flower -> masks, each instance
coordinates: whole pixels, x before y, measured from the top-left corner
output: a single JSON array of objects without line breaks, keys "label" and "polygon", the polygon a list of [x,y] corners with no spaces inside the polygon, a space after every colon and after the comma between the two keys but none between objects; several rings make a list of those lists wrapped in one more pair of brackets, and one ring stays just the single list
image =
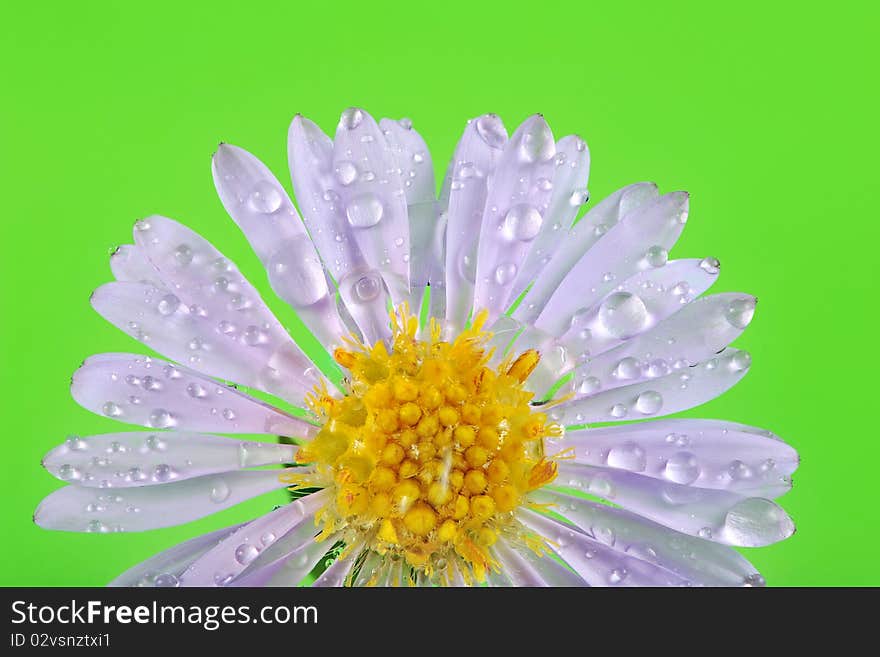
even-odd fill
[{"label": "flower", "polygon": [[[314,585],[756,585],[765,581],[732,546],[760,547],[789,537],[795,525],[774,499],[789,491],[798,453],[769,432],[723,420],[655,419],[703,404],[738,382],[750,367],[749,353],[728,346],[752,320],[756,298],[735,292],[703,296],[720,274],[715,258],[667,260],[688,216],[688,195],[639,182],[619,190],[574,221],[587,196],[589,150],[577,135],[555,140],[543,116],[531,116],[509,137],[499,117],[489,113],[467,123],[436,199],[432,163],[424,142],[408,120],[376,122],[367,112],[352,108],[343,113],[332,142],[314,123],[297,115],[289,131],[289,167],[302,216],[265,165],[240,148],[222,143],[213,158],[213,175],[221,200],[267,270],[271,286],[334,357],[325,380],[232,262],[201,236],[169,218],[153,216],[135,223],[134,244],[120,247],[110,259],[115,281],[97,288],[90,302],[102,316],[173,362],[135,354],[102,354],[88,358],[72,378],[72,396],[88,410],[151,430],[72,438],[46,455],[44,467],[70,484],[44,498],[34,518],[44,528],[85,532],[139,531],[187,523],[271,490],[290,488],[294,500],[251,522],[215,531],[171,548],[117,577],[114,585],[298,585],[318,563],[331,562]],[[225,383],[227,379],[305,410],[284,410]],[[213,434],[259,434],[291,437],[293,444],[236,439]]]}]

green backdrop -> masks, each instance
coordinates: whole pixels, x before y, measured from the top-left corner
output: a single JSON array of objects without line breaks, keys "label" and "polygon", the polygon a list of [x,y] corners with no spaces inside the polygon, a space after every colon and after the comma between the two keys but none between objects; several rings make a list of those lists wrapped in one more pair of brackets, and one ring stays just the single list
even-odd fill
[{"label": "green backdrop", "polygon": [[772,429],[803,454],[793,491],[781,500],[800,527],[794,538],[773,547],[745,552],[773,585],[880,585],[875,463],[880,459],[880,440],[870,415],[878,398],[871,353],[877,319],[876,118],[876,16],[850,3],[705,3],[544,2],[487,6],[486,2],[382,3],[229,2],[216,0],[197,9],[184,2],[112,3],[14,3],[1,10],[0,178],[3,182],[0,348],[2,355],[2,585],[102,585],[125,568],[178,541],[268,509],[279,498],[265,497],[191,525],[143,534],[101,536],[52,533],[33,527],[30,514],[42,497],[60,484],[40,468],[40,456],[68,435],[118,431],[122,426],[83,410],[68,395],[69,376],[85,356],[103,351],[139,351],[142,347],[100,318],[87,304],[90,291],[109,278],[108,250],[129,240],[133,220],[154,212],[177,218],[204,234],[238,263],[297,337],[303,330],[291,312],[272,295],[260,265],[214,194],[209,157],[221,139],[258,153],[288,187],[285,138],[291,116],[300,111],[331,132],[343,107],[358,104],[377,116],[411,117],[443,171],[466,119],[493,110],[512,127],[532,112],[544,113],[557,135],[579,132],[592,150],[591,192],[595,200],[634,180],[655,180],[663,190],[686,189],[692,193],[690,221],[673,257],[717,256],[724,266],[716,291],[747,291],[761,298],[756,319],[737,343],[754,354],[753,371],[731,392],[688,415],[724,418]]}]

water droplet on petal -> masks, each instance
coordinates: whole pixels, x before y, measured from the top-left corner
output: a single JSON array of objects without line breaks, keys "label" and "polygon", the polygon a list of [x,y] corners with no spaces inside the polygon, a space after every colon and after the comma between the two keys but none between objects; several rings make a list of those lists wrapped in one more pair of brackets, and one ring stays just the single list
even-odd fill
[{"label": "water droplet on petal", "polygon": [[170,587],[178,587],[180,583],[178,578],[172,574],[161,574],[155,577],[154,586],[163,588]]},{"label": "water droplet on petal", "polygon": [[501,149],[507,140],[507,135],[502,122],[498,116],[494,114],[487,114],[480,117],[476,120],[476,130],[485,143],[491,147],[497,149]]},{"label": "water droplet on petal", "polygon": [[349,185],[357,178],[358,172],[356,165],[353,162],[345,160],[337,163],[334,169],[334,172],[338,181],[343,185]]},{"label": "water droplet on petal", "polygon": [[538,119],[532,120],[526,131],[522,136],[522,141],[520,145],[520,155],[523,160],[529,163],[542,162],[552,159],[556,153],[556,148],[552,133],[546,122],[542,119]]},{"label": "water droplet on petal", "polygon": [[172,414],[167,410],[159,408],[151,412],[149,418],[149,425],[155,428],[164,428],[174,425],[174,420]]},{"label": "water droplet on petal", "polygon": [[348,108],[342,112],[339,124],[346,129],[352,130],[358,127],[362,123],[364,116],[362,109],[351,107],[353,108]]},{"label": "water droplet on petal", "polygon": [[494,278],[498,285],[505,285],[512,282],[517,272],[517,268],[515,264],[511,263],[502,263],[495,269]]},{"label": "water droplet on petal", "polygon": [[243,565],[246,565],[250,563],[258,556],[259,552],[258,548],[256,546],[248,544],[240,544],[235,551],[235,558],[237,562]]},{"label": "water droplet on petal", "polygon": [[283,199],[275,184],[267,180],[263,180],[256,183],[248,196],[248,203],[251,210],[258,213],[265,214],[271,214],[275,212],[280,208]]},{"label": "water droplet on petal", "polygon": [[693,483],[700,476],[700,468],[696,456],[689,452],[682,451],[674,454],[667,462],[664,471],[666,478],[675,483],[685,485]]},{"label": "water droplet on petal", "polygon": [[243,331],[243,338],[245,343],[250,346],[256,346],[268,342],[269,337],[267,332],[259,326],[254,325],[250,325]]},{"label": "water droplet on petal", "polygon": [[726,312],[726,316],[731,325],[737,328],[742,329],[746,328],[751,321],[753,317],[756,305],[754,299],[750,298],[744,298],[732,301],[729,305]]},{"label": "water droplet on petal", "polygon": [[648,390],[638,395],[636,402],[636,409],[641,413],[645,415],[651,415],[656,413],[661,409],[663,401],[661,394],[659,392]]},{"label": "water droplet on petal", "polygon": [[172,294],[167,294],[161,298],[157,305],[157,310],[161,315],[166,316],[173,314],[177,310],[180,305],[180,301],[178,297]]},{"label": "water droplet on petal", "polygon": [[599,310],[599,320],[608,332],[614,337],[622,339],[633,336],[643,329],[648,317],[648,311],[643,301],[639,296],[626,292],[617,292],[608,296],[601,304]]},{"label": "water droplet on petal", "polygon": [[631,441],[612,447],[608,454],[607,461],[608,465],[612,467],[624,469],[635,472],[640,472],[645,470],[647,463],[645,450],[641,446]]},{"label": "water droplet on petal", "polygon": [[526,242],[530,241],[536,237],[540,230],[543,219],[539,211],[531,205],[525,204],[517,204],[510,208],[505,217],[503,223],[503,232],[506,238],[510,240],[518,240]]},{"label": "water droplet on petal", "polygon": [[112,401],[108,401],[102,406],[102,410],[103,414],[109,417],[117,417],[122,415],[122,410],[119,405]]},{"label": "water droplet on petal", "polygon": [[224,480],[218,479],[212,487],[209,496],[211,501],[218,504],[227,500],[230,496],[231,492],[229,487]]},{"label": "water droplet on petal", "polygon": [[381,287],[378,277],[372,274],[368,274],[358,279],[354,286],[354,293],[358,300],[365,303],[375,300],[380,295]]},{"label": "water droplet on petal", "polygon": [[717,275],[720,270],[720,262],[717,258],[711,257],[707,257],[702,260],[699,264],[700,268],[706,272],[712,275]]},{"label": "water droplet on petal", "polygon": [[346,208],[346,214],[349,224],[355,228],[367,228],[377,225],[382,218],[384,211],[383,205],[376,195],[371,193],[367,193],[356,197],[350,201]]},{"label": "water droplet on petal", "polygon": [[175,260],[179,266],[185,266],[190,264],[193,259],[193,253],[190,247],[186,244],[182,244],[177,246],[174,252],[174,256]]},{"label": "water droplet on petal", "polygon": [[668,253],[667,249],[659,245],[651,246],[646,252],[645,259],[651,267],[660,267],[666,264],[668,260]]}]

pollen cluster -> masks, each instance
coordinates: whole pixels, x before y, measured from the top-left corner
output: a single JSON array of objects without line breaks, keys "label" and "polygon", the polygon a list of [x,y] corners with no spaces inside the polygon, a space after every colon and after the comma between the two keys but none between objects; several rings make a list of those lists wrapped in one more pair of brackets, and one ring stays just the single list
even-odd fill
[{"label": "pollen cluster", "polygon": [[456,562],[466,579],[483,580],[488,569],[495,567],[491,547],[502,533],[514,526],[513,513],[527,492],[555,478],[557,464],[544,458],[543,439],[561,430],[530,405],[532,394],[523,389],[523,383],[540,360],[533,349],[506,359],[494,369],[488,365],[492,355],[485,347],[489,334],[483,331],[486,314],[477,315],[472,324],[452,341],[442,340],[439,325],[432,322],[428,340],[417,340],[418,321],[403,309],[393,315],[390,349],[383,340],[370,347],[351,340],[349,349],[336,349],[334,358],[348,373],[345,397],[333,397],[322,387],[309,402],[325,423],[316,437],[298,451],[297,462],[314,464],[315,472],[308,484],[329,487],[335,494],[317,518],[325,536],[341,533],[346,543],[362,543],[379,554],[404,559],[411,567],[429,574]]}]

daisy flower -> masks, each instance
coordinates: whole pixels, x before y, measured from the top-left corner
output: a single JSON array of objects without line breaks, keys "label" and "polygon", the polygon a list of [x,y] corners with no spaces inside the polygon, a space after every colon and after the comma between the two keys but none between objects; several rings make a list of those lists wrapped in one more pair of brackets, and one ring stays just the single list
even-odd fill
[{"label": "daisy flower", "polygon": [[576,216],[588,199],[589,149],[577,135],[556,140],[542,115],[530,116],[510,136],[498,116],[489,113],[467,123],[437,197],[432,163],[426,145],[409,120],[375,120],[362,109],[344,111],[332,139],[300,115],[289,129],[289,162],[299,212],[268,168],[243,149],[222,143],[213,158],[213,177],[222,202],[266,268],[270,284],[332,355],[325,377],[283,327],[235,265],[203,237],[169,218],[154,215],[135,223],[133,244],[119,247],[110,259],[115,280],[96,289],[90,302],[102,316],[165,358],[113,352],[89,357],[72,377],[72,395],[85,409],[149,430],[71,438],[44,457],[47,471],[70,484],[44,498],[34,517],[39,527],[78,532],[135,532],[187,523],[275,489],[290,489],[292,501],[255,520],[194,538],[133,567],[111,583],[122,586],[294,586],[326,563],[313,585],[659,586],[764,584],[762,577],[734,547],[759,547],[788,538],[795,526],[775,499],[789,491],[798,453],[768,431],[721,420],[658,419],[708,402],[738,382],[750,367],[749,353],[729,346],[751,322],[757,300],[743,293],[705,294],[720,274],[718,259],[667,259],[688,218],[687,193],[659,193],[654,183],[632,183]]}]

